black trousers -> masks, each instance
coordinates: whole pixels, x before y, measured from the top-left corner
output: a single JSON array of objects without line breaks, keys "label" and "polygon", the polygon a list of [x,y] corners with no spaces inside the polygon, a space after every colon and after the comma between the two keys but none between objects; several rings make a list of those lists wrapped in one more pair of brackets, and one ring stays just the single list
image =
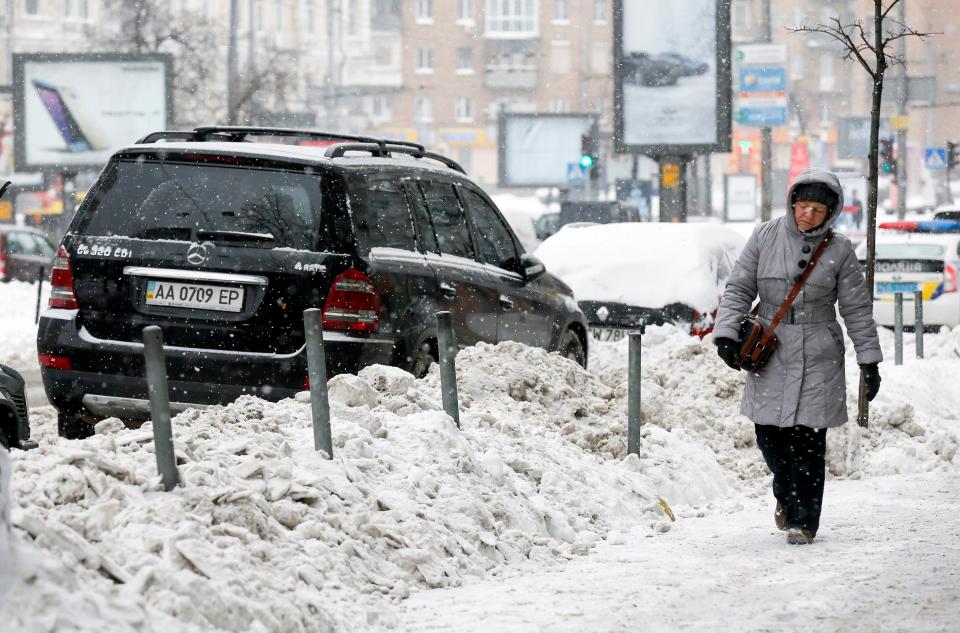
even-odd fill
[{"label": "black trousers", "polygon": [[787,509],[786,524],[788,528],[794,527],[807,529],[815,535],[819,527],[825,476],[826,429],[815,429],[803,426],[796,426],[783,428],[767,425],[755,425],[757,442],[765,461],[773,475],[773,495]]}]

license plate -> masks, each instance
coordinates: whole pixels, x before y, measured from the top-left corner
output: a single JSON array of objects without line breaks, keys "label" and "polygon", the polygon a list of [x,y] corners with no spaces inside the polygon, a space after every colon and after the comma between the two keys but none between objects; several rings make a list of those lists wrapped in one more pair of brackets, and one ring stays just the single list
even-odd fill
[{"label": "license plate", "polygon": [[152,306],[162,306],[232,312],[239,312],[243,309],[244,288],[232,286],[216,286],[153,280],[148,280],[146,291],[146,304]]},{"label": "license plate", "polygon": [[606,342],[616,342],[627,338],[630,334],[640,332],[637,330],[622,328],[591,327],[590,330],[592,338],[597,341]]},{"label": "license plate", "polygon": [[876,287],[876,294],[892,294],[899,293],[910,294],[912,299],[912,295],[917,289],[917,284],[912,282],[877,282]]}]

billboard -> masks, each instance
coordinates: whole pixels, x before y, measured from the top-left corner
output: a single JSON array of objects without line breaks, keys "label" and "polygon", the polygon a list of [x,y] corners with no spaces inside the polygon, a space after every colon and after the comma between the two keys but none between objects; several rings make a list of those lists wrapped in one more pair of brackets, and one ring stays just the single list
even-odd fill
[{"label": "billboard", "polygon": [[583,136],[590,135],[596,140],[597,115],[592,114],[552,113],[502,113],[499,120],[498,139],[499,187],[564,187],[584,184],[588,176],[580,164]]},{"label": "billboard", "polygon": [[16,165],[18,170],[75,171],[79,169],[100,169],[115,149],[132,143],[149,132],[165,129],[172,120],[171,57],[163,54],[75,54],[71,55],[15,54],[13,59]]},{"label": "billboard", "polygon": [[614,37],[615,141],[616,151],[623,153],[641,153],[653,156],[682,155],[729,151],[731,123],[730,24],[730,0],[672,0],[668,2],[651,2],[644,0],[617,0],[614,4]]},{"label": "billboard", "polygon": [[0,184],[4,181],[10,181],[14,190],[35,190],[43,187],[43,173],[19,173],[14,171],[14,123],[13,94],[11,88],[4,86],[0,86]]}]

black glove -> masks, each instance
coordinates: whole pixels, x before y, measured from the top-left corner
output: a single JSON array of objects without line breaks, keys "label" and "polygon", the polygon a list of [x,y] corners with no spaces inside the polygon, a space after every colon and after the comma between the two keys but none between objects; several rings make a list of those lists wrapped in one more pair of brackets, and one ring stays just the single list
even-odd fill
[{"label": "black glove", "polygon": [[866,396],[868,401],[872,401],[878,393],[880,387],[881,379],[877,363],[869,363],[865,364],[859,364],[866,388]]},{"label": "black glove", "polygon": [[717,347],[717,351],[720,358],[730,367],[739,371],[740,369],[737,365],[739,350],[739,344],[731,339],[723,337],[714,338],[714,342]]}]

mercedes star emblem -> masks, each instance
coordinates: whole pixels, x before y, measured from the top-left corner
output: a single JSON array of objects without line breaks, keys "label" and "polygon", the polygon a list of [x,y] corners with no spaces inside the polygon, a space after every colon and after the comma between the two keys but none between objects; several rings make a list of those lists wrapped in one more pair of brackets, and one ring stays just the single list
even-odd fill
[{"label": "mercedes star emblem", "polygon": [[187,254],[187,262],[193,265],[201,265],[208,259],[208,249],[214,245],[210,241],[204,242],[194,242],[189,246]]}]

